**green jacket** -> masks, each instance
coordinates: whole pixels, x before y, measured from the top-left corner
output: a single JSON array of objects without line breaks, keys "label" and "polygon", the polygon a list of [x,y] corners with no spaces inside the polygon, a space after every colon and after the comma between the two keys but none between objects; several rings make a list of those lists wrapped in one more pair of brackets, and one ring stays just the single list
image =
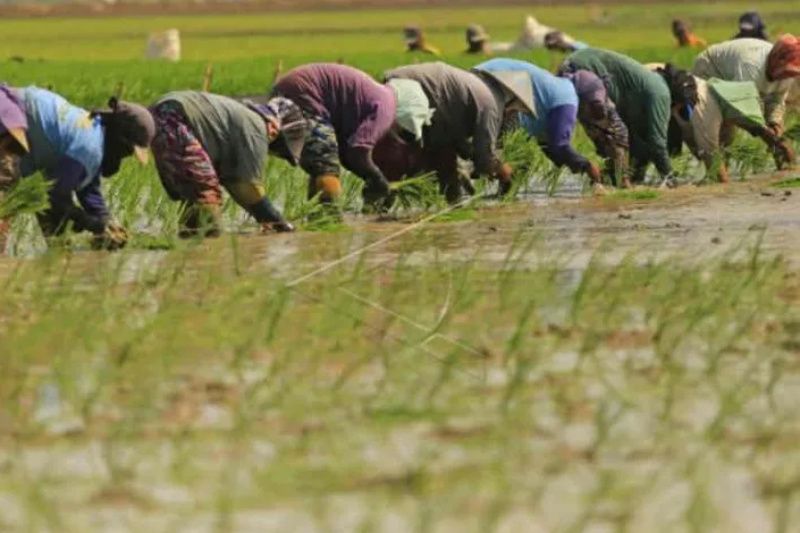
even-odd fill
[{"label": "green jacket", "polygon": [[606,79],[609,97],[613,100],[623,121],[629,130],[631,156],[639,164],[654,163],[661,176],[671,173],[671,164],[667,147],[667,134],[670,116],[671,100],[668,86],[661,76],[649,70],[631,58],[614,52],[595,48],[589,48],[572,53],[566,58],[565,70],[588,70]]}]

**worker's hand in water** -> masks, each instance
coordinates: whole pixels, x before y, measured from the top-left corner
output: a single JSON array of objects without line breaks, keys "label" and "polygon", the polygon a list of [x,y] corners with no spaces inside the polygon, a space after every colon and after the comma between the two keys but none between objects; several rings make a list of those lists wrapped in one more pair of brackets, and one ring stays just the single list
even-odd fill
[{"label": "worker's hand in water", "polygon": [[722,183],[729,183],[730,181],[730,176],[726,166],[722,165],[718,171],[719,181]]},{"label": "worker's hand in water", "polygon": [[777,138],[778,138],[782,137],[784,133],[784,129],[783,128],[780,124],[774,123],[769,123],[767,127],[770,132]]},{"label": "worker's hand in water", "polygon": [[588,167],[586,170],[587,175],[589,176],[593,183],[597,184],[601,184],[601,171],[598,165],[590,162]]},{"label": "worker's hand in water", "polygon": [[512,180],[513,170],[510,164],[506,163],[503,163],[496,173],[496,177],[498,180],[498,195],[502,197],[506,195],[511,191],[513,182]]},{"label": "worker's hand in water", "polygon": [[793,168],[796,155],[795,154],[791,146],[785,141],[778,141],[775,146],[775,160],[778,170],[788,170]]},{"label": "worker's hand in water", "polygon": [[294,232],[296,229],[294,225],[287,221],[280,221],[276,222],[265,222],[261,224],[261,229],[262,233],[277,232],[281,233],[286,232]]},{"label": "worker's hand in water", "polygon": [[362,191],[362,194],[365,204],[376,205],[383,203],[391,195],[391,189],[388,181],[384,180],[380,181],[376,180],[367,183]]},{"label": "worker's hand in water", "polygon": [[105,225],[103,232],[95,233],[91,243],[92,248],[96,250],[107,250],[111,251],[123,248],[127,243],[129,238],[127,230],[116,222],[110,222]]},{"label": "worker's hand in water", "polygon": [[664,177],[659,187],[662,188],[677,188],[679,184],[676,177],[674,173],[670,173]]}]

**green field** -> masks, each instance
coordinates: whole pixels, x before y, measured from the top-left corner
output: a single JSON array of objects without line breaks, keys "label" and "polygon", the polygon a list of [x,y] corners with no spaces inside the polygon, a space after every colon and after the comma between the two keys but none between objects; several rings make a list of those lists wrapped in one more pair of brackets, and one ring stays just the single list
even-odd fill
[{"label": "green field", "polygon": [[[0,531],[338,531],[791,532],[800,529],[800,457],[797,453],[800,392],[800,231],[793,172],[776,179],[752,176],[775,168],[759,142],[740,136],[733,148],[733,168],[740,182],[727,188],[704,183],[671,191],[643,187],[593,199],[549,163],[535,145],[514,132],[504,147],[520,174],[518,201],[475,201],[451,211],[420,181],[386,217],[359,214],[359,181],[346,174],[345,224],[310,221],[319,206],[305,199],[305,176],[277,160],[268,162],[266,190],[302,230],[295,234],[261,236],[232,202],[225,204],[226,235],[206,241],[177,240],[178,207],[163,192],[153,168],[128,164],[106,186],[113,213],[134,234],[129,247],[118,253],[91,252],[85,236],[73,235],[47,249],[30,212],[15,218],[8,258],[0,259]],[[0,20],[0,73],[9,83],[50,86],[84,107],[100,106],[120,83],[128,99],[148,103],[169,89],[200,88],[207,63],[214,65],[213,91],[239,95],[266,92],[279,61],[287,68],[307,61],[344,61],[379,76],[383,69],[423,59],[403,52],[400,30],[406,23],[423,23],[448,62],[468,67],[477,60],[462,54],[464,26],[478,20],[498,40],[515,40],[527,12],[594,45],[626,51],[640,60],[691,64],[693,53],[676,49],[668,27],[673,16],[687,17],[709,42],[734,34],[737,17],[751,2],[605,6],[602,16],[586,7],[383,10],[165,17]],[[175,65],[141,60],[148,31],[180,28],[185,60]],[[758,3],[773,35],[783,30],[800,34],[800,14],[792,1]],[[13,198],[30,208],[41,195],[41,182],[30,178]],[[555,67],[563,56],[540,51],[518,56]],[[674,159],[683,176],[703,176],[687,154]],[[576,144],[587,155],[592,148],[581,131]]]}]

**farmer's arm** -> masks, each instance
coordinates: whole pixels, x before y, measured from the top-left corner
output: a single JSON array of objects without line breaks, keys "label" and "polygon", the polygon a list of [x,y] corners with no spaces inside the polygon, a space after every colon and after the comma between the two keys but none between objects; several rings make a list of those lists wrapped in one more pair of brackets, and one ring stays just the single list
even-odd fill
[{"label": "farmer's arm", "polygon": [[577,152],[571,145],[571,139],[575,127],[577,114],[577,107],[573,105],[561,105],[549,111],[546,121],[546,144],[543,151],[556,166],[567,166],[572,172],[583,172],[589,169],[590,161]]},{"label": "farmer's arm", "polygon": [[75,231],[89,231],[98,234],[104,230],[108,211],[98,188],[96,195],[90,194],[80,202],[87,201],[93,211],[82,209],[74,204],[72,195],[79,190],[81,185],[86,179],[86,169],[82,164],[67,156],[63,156],[53,170],[48,173],[48,178],[54,182],[49,192],[50,207],[48,211],[48,217],[58,226],[62,226],[68,222],[72,222]]},{"label": "farmer's arm", "polygon": [[256,181],[249,180],[247,181],[239,181],[225,185],[234,200],[241,206],[258,222],[264,224],[285,224],[286,221],[281,213],[272,203],[266,195],[263,185]]},{"label": "farmer's arm", "polygon": [[87,184],[76,191],[76,195],[81,206],[88,214],[99,218],[105,221],[111,217],[101,190],[100,176],[97,176]]},{"label": "farmer's arm", "polygon": [[672,167],[667,148],[667,133],[670,116],[670,98],[667,94],[665,98],[656,98],[648,105],[643,106],[644,120],[643,143],[649,153],[649,158],[654,164],[661,177],[669,175],[672,171]]},{"label": "farmer's arm", "polygon": [[386,113],[379,109],[369,117],[363,120],[348,141],[343,160],[344,166],[366,181],[365,192],[374,197],[385,197],[389,192],[389,185],[383,173],[373,160],[372,153],[376,144],[390,129],[394,120],[393,113]]},{"label": "farmer's arm", "polygon": [[785,109],[785,104],[788,93],[786,90],[778,90],[774,92],[763,94],[764,109],[766,121],[768,125],[772,127],[776,126],[780,128],[777,133],[782,134],[784,121]]},{"label": "farmer's arm", "polygon": [[238,165],[232,178],[223,182],[225,187],[235,202],[248,212],[258,223],[282,231],[290,231],[294,228],[287,222],[281,213],[268,198],[262,180],[262,169],[265,161],[263,157],[254,157],[250,151],[242,151],[238,157]]},{"label": "farmer's arm", "polygon": [[496,146],[502,126],[502,112],[488,105],[480,106],[476,119],[472,141],[472,157],[476,173],[493,175],[499,172],[502,166],[502,161],[498,155]]}]

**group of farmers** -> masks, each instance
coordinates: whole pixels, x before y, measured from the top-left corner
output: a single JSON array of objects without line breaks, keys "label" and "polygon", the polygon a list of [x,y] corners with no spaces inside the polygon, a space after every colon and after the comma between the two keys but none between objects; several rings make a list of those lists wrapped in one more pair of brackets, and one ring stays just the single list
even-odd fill
[{"label": "group of farmers", "polygon": [[[178,91],[165,94],[149,107],[112,98],[106,108],[88,112],[41,88],[0,86],[0,191],[8,189],[16,180],[39,171],[51,182],[49,208],[37,216],[45,236],[56,236],[69,229],[92,232],[97,247],[112,249],[125,245],[128,233],[113,220],[101,191],[101,179],[117,174],[122,160],[131,155],[145,163],[152,152],[160,180],[169,197],[184,204],[180,229],[182,236],[219,234],[223,189],[267,231],[293,231],[292,225],[268,198],[261,179],[268,153],[300,166],[308,176],[309,194],[334,207],[342,193],[341,174],[343,167],[364,180],[364,203],[382,207],[392,195],[390,182],[425,172],[435,172],[443,195],[454,204],[472,191],[470,180],[482,175],[497,180],[501,195],[510,189],[513,173],[499,146],[503,132],[510,126],[522,127],[553,163],[587,175],[599,189],[605,177],[619,187],[642,182],[651,162],[666,185],[675,181],[669,157],[685,143],[723,182],[728,179],[721,152],[737,126],[764,140],[780,168],[792,164],[795,156],[783,136],[785,99],[790,86],[800,74],[800,39],[786,34],[773,43],[753,38],[734,39],[708,48],[698,56],[690,72],[669,65],[644,65],[622,54],[597,48],[584,48],[568,55],[556,74],[525,61],[494,57],[466,71],[440,62],[419,63],[387,71],[379,82],[358,69],[339,64],[318,63],[297,67],[278,78],[268,98],[242,101],[206,92]],[[603,170],[571,145],[578,120],[604,161]]]}]

